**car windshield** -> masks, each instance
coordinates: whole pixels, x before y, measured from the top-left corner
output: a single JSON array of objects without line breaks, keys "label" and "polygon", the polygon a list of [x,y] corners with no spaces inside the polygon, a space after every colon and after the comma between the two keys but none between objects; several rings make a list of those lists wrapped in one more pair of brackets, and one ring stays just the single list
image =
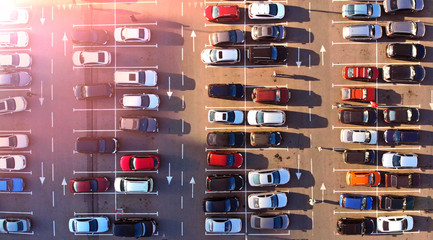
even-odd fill
[{"label": "car windshield", "polygon": [[370,17],[373,13],[373,8],[372,4],[367,4],[367,10],[369,16],[370,14]]},{"label": "car windshield", "polygon": [[217,56],[218,52],[219,52],[221,51],[212,50],[209,57],[210,57],[211,62],[216,62],[218,61],[218,57]]},{"label": "car windshield", "polygon": [[375,183],[375,176],[372,172],[371,175],[370,173],[368,179],[369,177],[368,181],[369,179],[369,184],[372,185]]},{"label": "car windshield", "polygon": [[401,132],[399,131],[395,131],[393,137],[395,142],[397,143],[401,142]]},{"label": "car windshield", "polygon": [[233,177],[231,177],[227,179],[227,187],[230,191],[231,190],[235,189],[235,183],[236,185],[235,180],[235,178]]},{"label": "car windshield", "polygon": [[416,74],[415,68],[413,67],[408,68],[410,69],[410,78],[413,79],[415,78]]},{"label": "car windshield", "polygon": [[368,122],[369,117],[369,113],[367,110],[363,112],[363,122],[366,123]]},{"label": "car windshield", "polygon": [[363,99],[367,99],[368,93],[367,89],[365,88],[363,88],[362,91],[363,95]]},{"label": "car windshield", "polygon": [[278,52],[276,47],[275,47],[271,47],[272,54],[271,58],[275,60],[276,58],[277,60]]},{"label": "car windshield", "polygon": [[230,133],[229,136],[228,140],[229,138],[229,145],[232,146],[236,144],[236,137],[234,133]]},{"label": "car windshield", "polygon": [[229,34],[229,41],[234,43],[238,42],[237,41],[236,31],[230,31],[228,32]]},{"label": "car windshield", "polygon": [[234,122],[235,120],[235,113],[233,112],[227,112],[227,121],[230,122]]},{"label": "car windshield", "polygon": [[280,89],[276,89],[278,90],[275,90],[275,101],[279,102],[281,98],[281,93]]},{"label": "car windshield", "polygon": [[[138,74],[138,82],[142,84],[144,84],[146,79],[146,75],[144,71],[139,71]],[[135,74],[130,74],[130,76],[134,76],[132,77],[134,78],[129,80],[133,81],[135,80]]]},{"label": "car windshield", "polygon": [[393,166],[397,167],[402,165],[400,163],[401,157],[402,156],[396,155],[398,154],[394,154],[392,159],[393,165]]},{"label": "car windshield", "polygon": [[231,230],[231,221],[226,221],[224,225],[225,231],[226,232],[230,232]]},{"label": "car windshield", "polygon": [[280,217],[275,217],[274,220],[274,228],[278,228],[276,229],[282,228],[282,218]]},{"label": "car windshield", "polygon": [[264,113],[262,112],[257,112],[256,118],[257,122],[257,123],[261,124],[259,123],[264,123]]},{"label": "car windshield", "polygon": [[388,231],[389,229],[389,222],[387,221],[383,221],[383,226],[382,226],[385,231]]},{"label": "car windshield", "polygon": [[278,11],[277,6],[276,4],[269,4],[269,14],[273,16],[276,16]]},{"label": "car windshield", "polygon": [[14,99],[10,99],[6,100],[7,111],[8,110],[15,110],[16,108],[16,103]]},{"label": "car windshield", "polygon": [[392,110],[389,110],[388,113],[389,113],[389,117],[390,121],[395,121],[396,119],[396,111]]},{"label": "car windshield", "polygon": [[354,71],[355,73],[354,68],[348,68],[347,73],[348,77],[351,77],[349,78],[354,77]]},{"label": "car windshield", "polygon": [[12,57],[12,65],[17,66],[19,65],[19,55],[17,54],[13,54]]},{"label": "car windshield", "polygon": [[89,221],[89,231],[92,232],[96,232],[98,229],[98,223],[96,219],[91,219],[93,220]]},{"label": "car windshield", "polygon": [[105,62],[105,54],[101,52],[99,53],[98,54],[98,62],[101,62],[99,63]]},{"label": "car windshield", "polygon": [[354,5],[352,4],[347,5],[348,9],[347,7],[347,11],[351,16],[354,12]]},{"label": "car windshield", "polygon": [[275,133],[271,133],[269,136],[269,143],[272,144],[276,144],[276,134]]},{"label": "car windshield", "polygon": [[105,147],[106,145],[105,140],[101,139],[100,141],[99,139],[99,152],[105,152]]},{"label": "car windshield", "polygon": [[280,175],[278,171],[276,171],[272,173],[273,181],[275,183],[279,183],[280,181]]},{"label": "car windshield", "polygon": [[271,207],[276,208],[278,205],[278,197],[275,195],[274,194],[271,198]]},{"label": "car windshield", "polygon": [[97,180],[91,180],[89,181],[90,187],[90,191],[97,191],[98,189],[98,184]]},{"label": "car windshield", "polygon": [[279,34],[279,30],[277,26],[272,26],[270,29],[270,33],[269,35],[273,37],[277,37]]},{"label": "car windshield", "polygon": [[410,121],[411,121],[413,116],[412,111],[411,109],[408,109],[406,110],[407,114],[407,120]]},{"label": "car windshield", "polygon": [[369,28],[370,36],[375,36],[375,31],[374,33],[375,28],[371,25],[369,25]]},{"label": "car windshield", "polygon": [[237,91],[236,85],[230,85],[229,88],[229,95],[232,97],[236,97],[236,89]]},{"label": "car windshield", "polygon": [[361,210],[364,210],[366,207],[367,203],[367,199],[366,198],[362,198],[361,203]]},{"label": "car windshield", "polygon": [[253,177],[253,182],[256,184],[260,184],[260,175],[258,174],[254,174]]},{"label": "car windshield", "polygon": [[354,132],[350,131],[345,132],[347,133],[346,138],[347,136],[346,140],[350,142],[353,141],[353,133]]},{"label": "car windshield", "polygon": [[402,222],[402,230],[406,230],[408,225],[407,220],[408,219],[404,219]]},{"label": "car windshield", "polygon": [[227,155],[227,166],[231,166],[230,167],[234,165],[234,159],[235,161],[234,155],[230,154],[232,155]]},{"label": "car windshield", "polygon": [[369,156],[372,154],[368,151],[366,151],[365,154],[364,162],[367,162],[365,163],[370,162],[370,158],[372,158],[372,156]]},{"label": "car windshield", "polygon": [[218,6],[214,6],[212,9],[212,16],[213,18],[217,18],[219,15],[219,7]]},{"label": "car windshield", "polygon": [[397,2],[399,1],[395,0],[391,0],[389,1],[390,3],[390,9],[392,10],[396,10],[398,7]]},{"label": "car windshield", "polygon": [[371,139],[371,133],[369,132],[365,132],[365,142],[369,142]]},{"label": "car windshield", "polygon": [[9,146],[14,147],[16,147],[17,143],[17,139],[16,136],[12,136],[8,138],[9,140]]}]

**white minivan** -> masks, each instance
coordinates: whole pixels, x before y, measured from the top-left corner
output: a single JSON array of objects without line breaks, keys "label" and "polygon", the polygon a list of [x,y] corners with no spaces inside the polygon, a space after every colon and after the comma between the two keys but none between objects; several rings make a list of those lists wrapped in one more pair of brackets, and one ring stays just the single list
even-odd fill
[{"label": "white minivan", "polygon": [[157,84],[157,75],[156,71],[150,70],[129,71],[127,70],[121,70],[115,72],[115,77],[114,75],[115,82],[117,85],[124,86],[149,86],[149,87],[158,85]]}]

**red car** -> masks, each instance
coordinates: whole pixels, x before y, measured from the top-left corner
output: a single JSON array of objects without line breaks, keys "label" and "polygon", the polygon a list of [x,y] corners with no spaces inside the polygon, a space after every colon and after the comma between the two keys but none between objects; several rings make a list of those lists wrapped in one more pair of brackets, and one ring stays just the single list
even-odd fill
[{"label": "red car", "polygon": [[206,7],[204,15],[208,21],[234,21],[239,20],[240,12],[239,7],[235,5],[212,5],[207,7]]},{"label": "red car", "polygon": [[364,81],[374,81],[378,80],[379,72],[378,68],[374,67],[365,67],[345,66],[343,70],[343,78],[351,80]]},{"label": "red car", "polygon": [[73,179],[69,181],[69,189],[71,193],[92,192],[104,192],[108,190],[110,183],[107,177],[97,177],[95,178],[79,178]]},{"label": "red car", "polygon": [[268,103],[279,104],[286,104],[289,100],[291,96],[290,91],[286,88],[255,88],[254,90],[253,88],[252,98],[254,102]]},{"label": "red car", "polygon": [[123,171],[135,171],[144,170],[153,171],[158,169],[160,164],[160,161],[158,156],[154,155],[126,155],[120,158],[120,165]]},{"label": "red car", "polygon": [[243,161],[243,157],[241,153],[235,152],[224,152],[210,151],[207,156],[207,162],[209,166],[218,166],[234,168],[238,168],[242,166]]},{"label": "red car", "polygon": [[368,102],[375,101],[375,88],[363,87],[342,87],[341,90],[341,99],[344,101],[357,101]]}]

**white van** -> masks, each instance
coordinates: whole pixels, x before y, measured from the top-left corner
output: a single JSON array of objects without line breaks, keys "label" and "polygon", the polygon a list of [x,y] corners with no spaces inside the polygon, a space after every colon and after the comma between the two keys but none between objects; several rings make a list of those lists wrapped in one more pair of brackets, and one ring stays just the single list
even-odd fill
[{"label": "white van", "polygon": [[149,87],[158,85],[157,84],[157,74],[155,71],[151,70],[144,70],[134,71],[123,70],[119,71],[116,71],[114,76],[115,82],[117,85],[126,86],[149,86]]},{"label": "white van", "polygon": [[151,178],[143,177],[145,178],[124,177],[117,177],[114,183],[114,187],[116,192],[131,193],[145,193],[152,192],[153,190],[153,179]]}]

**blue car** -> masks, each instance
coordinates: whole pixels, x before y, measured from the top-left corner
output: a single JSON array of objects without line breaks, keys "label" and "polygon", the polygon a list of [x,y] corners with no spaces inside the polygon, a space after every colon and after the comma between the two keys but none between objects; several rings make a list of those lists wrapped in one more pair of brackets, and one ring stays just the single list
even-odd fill
[{"label": "blue car", "polygon": [[24,187],[24,182],[22,178],[0,178],[0,192],[19,192],[23,191]]},{"label": "blue car", "polygon": [[373,205],[373,201],[372,197],[359,195],[341,194],[340,197],[339,203],[341,207],[350,209],[365,210],[371,210]]}]

